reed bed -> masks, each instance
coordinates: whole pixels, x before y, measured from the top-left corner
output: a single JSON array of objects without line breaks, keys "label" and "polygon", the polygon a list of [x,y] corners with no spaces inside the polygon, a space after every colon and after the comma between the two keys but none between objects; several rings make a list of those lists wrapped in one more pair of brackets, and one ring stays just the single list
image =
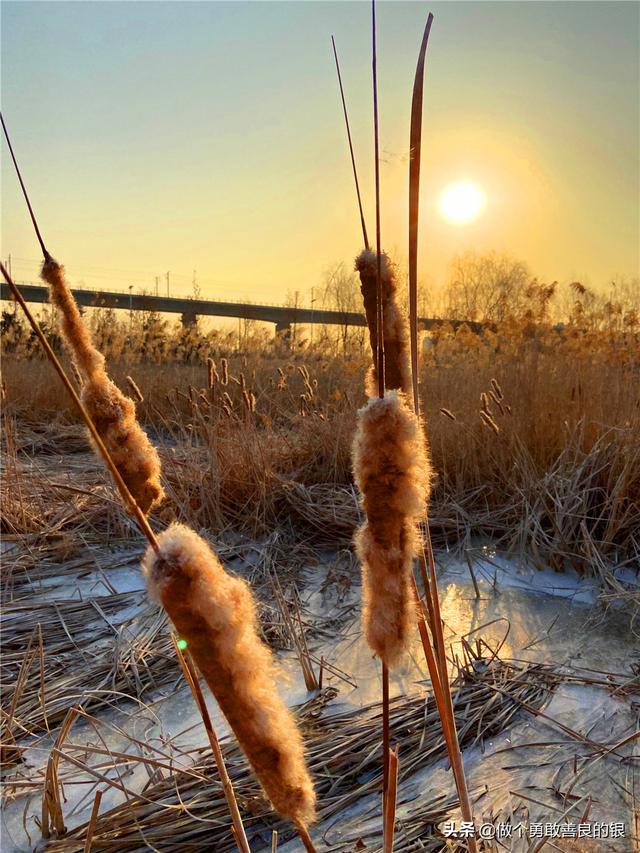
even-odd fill
[{"label": "reed bed", "polygon": [[[194,766],[146,787],[141,795],[101,814],[92,837],[92,850],[130,851],[147,849],[196,851],[207,845],[223,853],[235,849],[229,833],[226,799],[216,775],[210,750],[202,750]],[[326,821],[380,788],[381,771],[380,725],[382,709],[379,703],[357,710],[323,715],[323,708],[336,692],[329,687],[303,707],[297,717],[304,736],[309,769],[316,781],[319,821]],[[550,667],[512,664],[495,660],[483,667],[471,665],[462,668],[453,686],[455,714],[462,742],[469,746],[508,728],[525,704],[533,709],[541,709],[562,677]],[[391,736],[404,747],[400,778],[405,779],[423,767],[434,763],[447,755],[441,725],[434,704],[424,696],[398,697],[390,702]],[[269,849],[273,828],[284,842],[291,836],[290,828],[276,817],[261,793],[236,742],[222,742],[224,760],[233,783],[249,842],[254,850]],[[61,838],[50,841],[46,849],[71,852],[82,850],[89,824],[83,824]],[[439,822],[457,803],[449,801],[446,808],[436,796],[432,801],[434,810],[422,812],[422,830]]]},{"label": "reed bed", "polygon": [[[81,704],[86,710],[94,710],[116,700],[141,698],[149,691],[179,683],[180,677],[168,634],[166,617],[155,608],[144,604],[143,594],[122,593],[83,601],[65,599],[36,605],[32,603],[5,607],[3,618],[3,651],[1,667],[3,768],[19,761],[23,751],[34,744],[29,738],[42,736],[59,725],[72,707]],[[119,621],[117,615],[124,605],[131,607],[132,599],[139,606],[136,614]]]},{"label": "reed bed", "polygon": [[[492,342],[462,331],[443,333],[429,351],[421,374],[434,472],[430,517],[433,545],[464,549],[476,540],[490,540],[507,553],[527,552],[538,566],[571,567],[603,578],[607,597],[633,600],[633,590],[615,580],[615,567],[640,563],[640,407],[635,376],[640,358],[627,348],[622,359],[617,344],[597,337],[574,352],[574,339],[568,338],[553,349],[545,338],[528,337],[517,327]],[[349,456],[357,406],[363,402],[364,359],[291,358],[252,353],[230,357],[228,371],[233,378],[244,372],[258,402],[249,419],[242,412],[240,386],[231,379],[226,388],[234,406],[230,416],[223,411],[218,392],[207,388],[207,367],[139,365],[133,372],[145,399],[141,413],[160,440],[171,517],[218,532],[231,528],[253,535],[268,535],[279,523],[330,544],[345,545],[361,520],[351,480]],[[3,367],[9,402],[5,407],[15,425],[15,454],[5,452],[3,519],[6,532],[38,534],[41,520],[56,509],[65,520],[64,506],[72,492],[49,489],[46,505],[29,465],[11,465],[14,454],[20,464],[42,435],[33,406],[53,407],[38,361],[25,364],[5,356]],[[82,439],[63,414],[48,427],[41,460],[51,451],[59,427],[62,448]],[[88,510],[101,525],[108,507],[111,528],[132,529],[116,507],[86,496]],[[313,403],[302,417],[298,400],[306,385],[295,365],[306,363],[314,393]],[[480,418],[485,393],[498,435]],[[502,411],[489,396],[495,378],[503,393]],[[26,373],[33,372],[31,399],[21,396]],[[67,504],[65,528],[83,520]],[[279,367],[287,386],[278,391]],[[123,365],[113,371],[125,383]],[[445,408],[454,420],[439,411]]]},{"label": "reed bed", "polygon": [[[29,744],[29,736],[41,736],[60,723],[69,710],[79,703],[90,712],[115,700],[140,699],[154,691],[181,683],[165,615],[154,605],[147,605],[141,576],[138,590],[116,593],[109,575],[122,568],[138,568],[139,556],[130,540],[111,542],[112,553],[88,555],[85,547],[72,554],[56,545],[32,544],[28,550],[19,549],[17,555],[6,554],[3,564],[3,611],[1,622],[3,654],[0,663],[0,685],[2,692],[2,725],[3,765],[18,762],[22,749],[17,743]],[[262,543],[244,542],[219,546],[218,551],[248,576],[256,595],[262,634],[272,649],[291,648],[295,643],[273,596],[272,573],[277,572],[288,599],[282,602],[286,608],[301,564],[291,559],[291,545],[279,534]],[[300,625],[306,634],[328,635],[330,629],[312,624],[298,603]],[[317,556],[308,549],[307,560],[317,562]]]}]

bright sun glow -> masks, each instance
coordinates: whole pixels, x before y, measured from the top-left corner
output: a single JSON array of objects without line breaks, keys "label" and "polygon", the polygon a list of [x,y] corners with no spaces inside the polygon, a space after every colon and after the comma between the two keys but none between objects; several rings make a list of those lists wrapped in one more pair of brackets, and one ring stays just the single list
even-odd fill
[{"label": "bright sun glow", "polygon": [[464,180],[452,184],[445,188],[439,197],[439,210],[444,219],[453,224],[460,225],[473,221],[482,213],[486,205],[486,197],[482,189],[475,182]]}]

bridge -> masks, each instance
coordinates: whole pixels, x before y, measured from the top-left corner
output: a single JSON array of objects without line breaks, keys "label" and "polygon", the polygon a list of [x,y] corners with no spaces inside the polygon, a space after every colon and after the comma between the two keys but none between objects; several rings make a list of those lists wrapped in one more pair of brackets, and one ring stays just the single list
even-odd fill
[{"label": "bridge", "polygon": [[[198,316],[212,316],[255,320],[275,324],[276,334],[289,335],[292,324],[313,324],[366,327],[365,315],[361,313],[298,307],[255,304],[248,302],[233,302],[162,296],[142,293],[72,289],[72,294],[80,306],[91,308],[108,308],[125,310],[180,314],[184,325],[193,324]],[[30,303],[49,303],[49,287],[37,284],[19,284],[19,288],[25,300]],[[419,325],[427,330],[443,324],[444,320],[425,318],[419,318]],[[6,282],[0,284],[0,295],[2,300],[12,301],[13,297]],[[481,331],[482,323],[467,322],[468,326],[477,333]],[[454,328],[461,325],[463,321],[450,321]]]}]

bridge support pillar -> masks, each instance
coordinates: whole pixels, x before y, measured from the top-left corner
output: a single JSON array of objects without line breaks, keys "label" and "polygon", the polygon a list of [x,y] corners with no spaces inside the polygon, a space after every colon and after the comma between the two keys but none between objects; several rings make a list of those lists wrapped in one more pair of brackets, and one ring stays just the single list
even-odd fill
[{"label": "bridge support pillar", "polygon": [[276,337],[287,343],[291,341],[292,332],[291,325],[288,321],[281,321],[276,323],[275,328],[276,333]]},{"label": "bridge support pillar", "polygon": [[184,311],[181,316],[181,323],[184,328],[188,328],[195,325],[197,321],[197,314],[193,311]]}]

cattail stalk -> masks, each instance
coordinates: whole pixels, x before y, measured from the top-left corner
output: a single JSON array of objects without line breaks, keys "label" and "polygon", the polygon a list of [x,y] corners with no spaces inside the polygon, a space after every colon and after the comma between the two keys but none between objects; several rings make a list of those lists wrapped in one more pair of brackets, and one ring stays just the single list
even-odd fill
[{"label": "cattail stalk", "polygon": [[144,402],[144,397],[133,377],[127,374],[126,380],[136,400],[141,403]]},{"label": "cattail stalk", "polygon": [[231,817],[235,837],[239,853],[251,853],[239,810],[232,783],[229,777],[217,736],[210,717],[199,683],[198,675],[188,650],[183,654],[176,637],[173,633],[172,638],[175,651],[185,679],[198,706],[212,750]]},{"label": "cattail stalk", "polygon": [[86,380],[81,391],[81,398],[93,421],[114,463],[139,507],[146,513],[162,501],[165,495],[160,483],[161,466],[158,453],[137,421],[134,401],[124,395],[106,374],[104,357],[93,344],[90,333],[80,314],[78,307],[65,279],[64,268],[50,257],[43,262],[42,277],[50,286],[52,301],[61,312],[63,336],[78,369]]},{"label": "cattail stalk", "polygon": [[305,764],[301,735],[292,716],[274,688],[276,669],[270,650],[259,638],[255,604],[248,585],[242,580],[229,575],[207,543],[187,527],[176,523],[158,536],[159,553],[148,549],[142,564],[150,593],[161,601],[219,704],[262,786],[277,811],[299,827],[305,828],[313,821],[315,814],[315,792]]},{"label": "cattail stalk", "polygon": [[[445,739],[459,796],[463,820],[473,823],[473,813],[466,780],[454,715],[446,661],[436,572],[429,526],[425,517],[423,527],[425,545],[420,556],[420,563],[423,574],[427,607],[420,601],[415,580],[412,576],[415,599],[419,605],[418,616],[418,625]],[[434,15],[429,13],[424,31],[415,72],[411,111],[410,148],[411,154],[409,184],[409,292],[412,381],[414,410],[419,417],[417,337],[417,265],[423,94],[425,57]],[[425,619],[425,613],[429,615],[433,641],[432,647]],[[476,853],[476,840],[473,836],[469,840],[469,853]],[[427,576],[425,546],[429,563]],[[452,413],[442,410],[446,417]]]}]

